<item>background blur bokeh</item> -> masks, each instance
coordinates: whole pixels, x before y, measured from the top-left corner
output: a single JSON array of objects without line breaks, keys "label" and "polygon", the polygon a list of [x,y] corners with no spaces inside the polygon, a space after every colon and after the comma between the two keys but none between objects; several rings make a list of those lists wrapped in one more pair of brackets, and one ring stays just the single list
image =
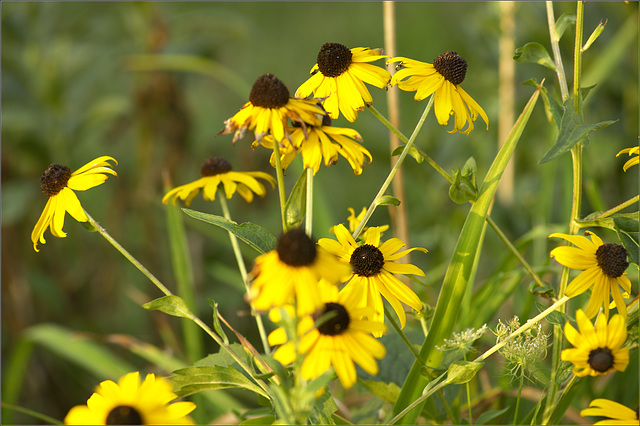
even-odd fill
[{"label": "background blur bokeh", "polygon": [[[170,288],[174,289],[167,232],[166,206],[162,205],[163,175],[176,185],[194,180],[207,156],[224,156],[239,170],[262,170],[273,174],[265,148],[252,150],[250,135],[231,146],[231,136],[215,136],[246,100],[255,78],[269,71],[285,83],[292,94],[307,78],[321,44],[335,41],[350,47],[384,47],[382,2],[2,2],[2,370],[3,400],[61,419],[71,406],[85,402],[90,390],[102,379],[48,346],[39,326],[50,324],[87,334],[119,358],[144,371],[154,369],[111,336],[121,334],[155,345],[180,358],[180,320],[139,307],[161,294],[96,233],[86,233],[82,225],[67,217],[65,240],[46,234],[47,243],[34,252],[29,236],[47,200],[40,190],[39,176],[54,161],[76,169],[98,156],[108,155],[118,159],[118,178],[78,196],[86,210]],[[475,157],[480,180],[497,152],[498,116],[504,113],[498,100],[499,72],[500,2],[402,2],[396,4],[397,54],[428,62],[447,49],[459,52],[470,64],[463,87],[486,111],[491,121],[488,132],[480,119],[471,135],[450,134],[430,115],[416,143],[448,171],[462,167],[468,157]],[[614,206],[638,193],[638,167],[622,173],[625,158],[614,157],[620,149],[638,144],[638,2],[587,2],[585,9],[585,40],[601,19],[607,19],[606,29],[584,56],[584,86],[596,85],[586,102],[585,122],[619,119],[618,123],[593,133],[585,153],[583,215]],[[547,235],[551,229],[565,232],[570,211],[571,156],[543,165],[537,163],[552,144],[555,132],[539,102],[515,153],[513,191],[498,197],[491,215],[512,241],[521,241],[523,252],[534,266],[549,265]],[[426,271],[429,288],[420,292],[427,303],[432,305],[469,206],[454,204],[447,195],[449,184],[425,163],[419,164],[409,157],[404,166],[411,246],[427,247],[429,255],[415,254],[411,261]],[[343,157],[335,166],[320,169],[315,180],[315,237],[329,237],[328,227],[346,220],[348,207],[367,207],[388,173],[390,161],[387,130],[366,110],[353,125],[341,117],[333,125],[358,129],[374,160],[356,177]],[[210,320],[209,298],[216,300],[223,315],[241,332],[258,344],[226,232],[185,217],[194,270],[199,317]],[[516,2],[514,12],[514,47],[536,40],[550,50],[545,2]],[[252,221],[277,234],[280,225],[276,190],[248,205],[238,196],[229,201],[233,219],[239,222]],[[520,82],[544,79],[551,96],[560,96],[554,72],[535,64],[515,64],[515,117],[534,90]],[[486,279],[509,255],[494,233],[488,230],[476,281]],[[503,307],[502,318],[535,314],[526,279]],[[412,92],[400,92],[401,130],[409,136],[426,103],[414,101]],[[158,69],[147,54],[181,55],[174,70]],[[566,71],[571,76],[573,29],[560,40]],[[195,198],[191,208],[220,215],[220,205]],[[386,92],[371,87],[375,107],[386,115]],[[35,419],[2,409],[4,422],[32,423]],[[389,223],[389,210],[380,207],[370,222],[373,226]],[[287,189],[291,188],[302,169],[298,159],[287,172]],[[576,11],[572,1],[554,4],[556,17]],[[202,337],[206,353],[217,352],[214,343]],[[248,263],[256,253],[244,247]],[[631,279],[637,295],[637,274]]]}]

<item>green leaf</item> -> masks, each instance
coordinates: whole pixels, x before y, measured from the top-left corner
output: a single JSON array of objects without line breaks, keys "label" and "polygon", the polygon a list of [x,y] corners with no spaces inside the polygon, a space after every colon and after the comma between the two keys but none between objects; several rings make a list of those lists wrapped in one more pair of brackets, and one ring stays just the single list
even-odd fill
[{"label": "green leaf", "polygon": [[385,401],[392,403],[396,401],[398,396],[400,392],[398,385],[392,382],[390,383],[386,383],[378,381],[370,380],[363,380],[362,382],[371,393],[375,396]]},{"label": "green leaf", "polygon": [[271,425],[275,423],[276,417],[273,415],[267,415],[265,416],[257,417],[245,420],[241,422],[240,421],[240,425]]},{"label": "green leaf", "polygon": [[552,161],[571,149],[577,142],[587,137],[591,131],[606,127],[614,123],[619,120],[613,120],[605,121],[593,124],[583,124],[583,120],[578,114],[573,107],[573,100],[567,99],[563,106],[563,113],[560,124],[558,135],[555,143],[542,158],[539,163],[542,164]]},{"label": "green leaf", "polygon": [[449,384],[463,384],[469,382],[483,366],[485,364],[481,362],[465,361],[459,361],[452,364],[448,367],[446,383]]},{"label": "green leaf", "polygon": [[492,420],[503,414],[511,408],[512,407],[508,406],[503,409],[499,410],[489,410],[482,413],[478,418],[474,420],[474,424],[485,424],[491,420]]},{"label": "green leaf", "polygon": [[575,222],[580,228],[591,227],[601,227],[616,231],[616,219],[619,225],[624,232],[638,232],[638,228],[639,212],[618,214],[602,218],[597,217],[603,213],[601,212],[595,212],[582,219],[575,220]]},{"label": "green leaf", "polygon": [[[556,118],[553,113],[551,104],[546,88],[543,87],[541,91],[541,95],[545,110],[545,113],[549,122],[553,124],[560,122],[561,112]],[[522,83],[522,85],[527,85],[531,86],[535,88],[539,87],[540,85],[534,77]],[[554,104],[553,107],[560,109],[559,105],[552,99],[551,100]]]},{"label": "green leaf", "polygon": [[254,383],[241,373],[231,367],[213,366],[211,367],[190,367],[174,371],[175,375],[170,377],[170,379],[174,385],[174,392],[181,397],[208,390],[216,389],[237,388],[245,389],[268,398],[268,396],[263,389]]},{"label": "green leaf", "polygon": [[547,51],[546,48],[539,43],[535,42],[531,42],[521,47],[516,49],[514,55],[513,59],[522,63],[536,63],[544,66],[554,71],[556,71],[555,65]]},{"label": "green leaf", "polygon": [[[422,163],[428,155],[414,145],[409,148],[408,154],[414,158],[418,164]],[[392,151],[391,156],[397,156],[402,152],[406,145],[402,144],[397,147]]]},{"label": "green leaf", "polygon": [[565,13],[556,21],[555,28],[555,41],[559,41],[562,36],[567,28],[575,25],[576,19],[576,14],[569,14]]},{"label": "green leaf", "polygon": [[452,200],[457,203],[460,204],[475,200],[477,196],[476,177],[475,178],[476,170],[476,163],[474,158],[470,157],[461,170],[454,171],[455,180],[449,189],[449,195]]},{"label": "green leaf", "polygon": [[606,18],[604,22],[601,20],[581,49],[582,52],[585,52],[599,36],[603,31],[607,23],[607,22]]},{"label": "green leaf", "polygon": [[177,296],[173,295],[171,296],[166,296],[159,298],[147,303],[143,304],[142,307],[148,310],[158,310],[169,315],[191,319],[193,315],[182,299]]},{"label": "green leaf", "polygon": [[306,194],[307,172],[305,168],[302,172],[290,194],[285,205],[284,213],[287,229],[297,229],[302,223],[306,213]]},{"label": "green leaf", "polygon": [[631,219],[624,217],[614,217],[614,228],[620,240],[627,251],[632,262],[637,266],[639,263],[639,242],[638,219]]},{"label": "green leaf", "polygon": [[220,324],[217,313],[218,313],[218,309],[217,308],[218,304],[213,300],[212,299],[208,299],[208,301],[211,306],[213,310],[213,326],[214,330],[223,340],[226,345],[230,344],[229,343],[228,337],[226,335]]},{"label": "green leaf", "polygon": [[401,201],[396,198],[390,195],[384,195],[377,200],[376,205],[391,205],[396,206],[400,205]]},{"label": "green leaf", "polygon": [[223,217],[183,208],[182,210],[188,215],[194,218],[220,227],[234,234],[239,238],[257,251],[262,254],[267,252],[275,248],[277,244],[277,239],[268,231],[264,228],[256,224],[250,222],[246,222],[239,225],[235,222],[227,219]]}]

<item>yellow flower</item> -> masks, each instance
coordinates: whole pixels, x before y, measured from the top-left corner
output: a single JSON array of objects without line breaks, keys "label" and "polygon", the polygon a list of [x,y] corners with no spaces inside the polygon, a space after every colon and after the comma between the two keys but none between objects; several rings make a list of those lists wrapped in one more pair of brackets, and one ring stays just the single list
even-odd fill
[{"label": "yellow flower", "polygon": [[322,277],[333,284],[337,284],[340,278],[349,272],[349,266],[314,243],[302,229],[295,229],[283,234],[279,239],[276,249],[261,255],[255,261],[252,273],[253,281],[250,290],[250,299],[253,306],[259,310],[265,310],[293,303],[294,294],[297,305],[297,312],[299,316],[312,313],[322,305],[317,283]]},{"label": "yellow flower", "polygon": [[[479,114],[485,122],[488,130],[488,117],[482,108],[460,86],[466,75],[467,63],[462,57],[455,52],[449,51],[435,58],[432,64],[426,63],[403,57],[396,57],[389,59],[387,63],[399,62],[401,67],[392,77],[391,84],[397,84],[400,89],[407,91],[416,91],[415,100],[419,101],[426,98],[435,92],[434,105],[434,111],[439,125],[447,125],[450,115],[454,115],[455,119],[454,129],[448,133],[459,131],[468,135],[474,127],[473,123]],[[466,131],[461,129],[468,123]]]},{"label": "yellow flower", "polygon": [[34,250],[38,253],[37,243],[46,244],[44,233],[49,226],[52,235],[62,239],[67,235],[63,230],[65,216],[67,212],[75,219],[80,222],[87,222],[88,218],[79,201],[74,191],[83,191],[104,183],[108,178],[108,173],[117,177],[116,171],[112,170],[109,161],[118,162],[110,156],[102,156],[86,164],[79,169],[72,173],[68,167],[52,163],[40,178],[43,192],[49,197],[45,207],[31,234]]},{"label": "yellow flower", "polygon": [[619,284],[627,293],[631,291],[631,283],[625,271],[629,265],[627,261],[627,251],[622,245],[609,243],[605,244],[598,236],[590,232],[585,233],[590,236],[591,240],[583,236],[555,233],[548,236],[562,238],[578,247],[561,246],[554,249],[550,252],[551,257],[555,257],[557,262],[569,268],[583,271],[568,284],[565,294],[570,297],[577,296],[593,286],[591,297],[586,311],[587,317],[592,318],[597,314],[600,307],[604,305],[604,313],[608,317],[609,310],[609,295],[612,295],[619,313],[626,319],[627,314],[626,305],[618,286]]},{"label": "yellow flower", "polygon": [[[291,143],[281,148],[281,167],[286,170],[297,154],[302,153],[303,163],[304,168],[311,168],[316,175],[324,156],[324,165],[328,167],[337,163],[339,154],[346,158],[357,176],[361,174],[363,165],[367,162],[365,156],[368,157],[368,163],[373,160],[368,150],[357,142],[363,142],[360,135],[357,131],[348,128],[332,127],[330,117],[325,115],[321,126],[310,126],[305,129],[297,127],[291,135]],[[268,136],[263,138],[261,144],[267,148],[273,149],[273,139]],[[273,153],[270,162],[275,168],[275,161]],[[253,145],[254,149],[258,145],[256,140]]]},{"label": "yellow flower", "polygon": [[622,154],[627,153],[631,158],[634,154],[636,156],[630,159],[625,163],[623,167],[623,171],[626,172],[631,166],[639,164],[639,162],[640,156],[639,158],[640,147],[636,146],[636,147],[627,148],[620,151],[616,156],[617,157],[621,155]]},{"label": "yellow flower", "polygon": [[406,316],[401,301],[417,311],[422,310],[422,303],[419,297],[408,287],[399,280],[394,274],[416,275],[424,276],[424,271],[411,264],[404,264],[393,262],[414,250],[420,250],[426,253],[427,249],[415,248],[398,252],[404,245],[402,241],[393,237],[380,245],[380,227],[370,227],[365,240],[360,246],[341,223],[333,228],[338,241],[326,238],[320,239],[318,244],[329,252],[350,263],[352,270],[351,274],[343,278],[343,281],[349,280],[344,289],[346,293],[354,293],[356,300],[360,300],[360,305],[372,308],[374,313],[373,319],[382,322],[384,317],[383,296],[391,305],[399,318],[402,328],[406,323]]},{"label": "yellow flower", "polygon": [[201,169],[201,178],[188,184],[176,187],[171,190],[163,197],[162,202],[166,205],[171,199],[175,205],[178,198],[184,200],[187,207],[196,195],[202,190],[203,196],[206,200],[214,201],[218,186],[222,183],[227,198],[230,199],[236,191],[249,203],[253,200],[254,193],[263,198],[266,193],[265,186],[255,178],[260,178],[265,180],[271,184],[272,188],[275,187],[275,179],[267,173],[257,171],[255,172],[234,172],[230,163],[222,157],[211,157],[205,161]]},{"label": "yellow flower", "polygon": [[287,128],[289,118],[305,127],[307,122],[319,126],[325,113],[322,109],[318,99],[299,99],[289,97],[289,91],[283,83],[271,74],[265,74],[257,79],[253,86],[247,103],[233,116],[224,122],[225,126],[217,136],[234,132],[232,143],[242,138],[247,130],[254,131],[256,139],[259,141],[270,132],[276,140],[280,142],[290,138]]},{"label": "yellow flower", "polygon": [[322,104],[332,119],[338,119],[340,111],[352,123],[357,119],[358,111],[364,110],[365,104],[371,105],[373,100],[364,82],[383,89],[389,82],[391,77],[387,70],[368,63],[388,57],[382,54],[382,49],[356,48],[349,49],[340,43],[325,43],[321,48],[317,58],[317,62],[310,71],[311,77],[297,89],[295,96],[301,98],[305,98],[313,92],[315,98],[326,98]]},{"label": "yellow flower", "polygon": [[631,409],[619,403],[606,399],[594,399],[591,403],[588,409],[583,409],[580,413],[581,417],[590,416],[596,416],[607,417],[611,420],[602,420],[593,424],[596,425],[639,425],[638,412]]},{"label": "yellow flower", "polygon": [[[342,385],[348,389],[355,384],[357,376],[354,363],[359,365],[363,370],[372,375],[376,375],[378,371],[377,359],[383,358],[387,351],[379,341],[372,337],[372,333],[382,334],[386,328],[384,324],[366,319],[372,315],[370,308],[362,308],[355,292],[339,291],[336,286],[320,282],[319,287],[323,303],[320,310],[312,316],[305,316],[299,321],[298,332],[300,337],[299,350],[300,354],[306,354],[301,369],[303,379],[312,380],[333,367]],[[274,358],[286,366],[297,358],[293,343],[288,341],[274,353]],[[284,343],[287,339],[283,329],[277,329],[273,334],[280,330],[277,337],[269,339],[270,344]],[[320,324],[314,327],[314,320]]]},{"label": "yellow flower", "polygon": [[171,384],[167,380],[149,373],[141,385],[138,371],[126,375],[119,380],[117,384],[110,380],[103,381],[96,389],[95,393],[89,398],[86,405],[81,405],[73,407],[64,419],[65,424],[86,425],[127,424],[133,425],[137,424],[144,425],[195,424],[188,414],[196,408],[195,404],[191,402],[177,402],[172,404],[168,403],[178,397],[173,393]]},{"label": "yellow flower", "polygon": [[575,348],[564,349],[561,353],[561,359],[573,363],[573,372],[577,377],[606,375],[616,370],[625,371],[629,361],[629,347],[622,347],[627,337],[627,331],[624,318],[620,315],[614,315],[607,324],[607,317],[602,312],[598,316],[595,328],[582,310],[577,310],[576,315],[576,320],[580,331],[579,332],[567,321],[564,330],[567,339]]}]

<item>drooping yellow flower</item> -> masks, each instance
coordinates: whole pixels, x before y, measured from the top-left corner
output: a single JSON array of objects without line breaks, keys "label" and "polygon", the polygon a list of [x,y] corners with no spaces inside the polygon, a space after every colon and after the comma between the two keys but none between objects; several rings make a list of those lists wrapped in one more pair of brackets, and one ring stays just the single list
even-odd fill
[{"label": "drooping yellow flower", "polygon": [[638,412],[631,409],[617,402],[606,399],[594,399],[588,408],[584,409],[580,412],[581,417],[590,416],[595,416],[608,417],[609,419],[596,422],[593,425],[638,425],[639,423]]},{"label": "drooping yellow flower", "polygon": [[288,88],[273,75],[267,73],[257,79],[253,86],[247,103],[233,116],[224,122],[225,126],[218,135],[228,134],[235,132],[232,140],[232,144],[242,138],[247,130],[254,131],[256,139],[260,141],[264,136],[270,133],[279,142],[290,138],[288,131],[288,118],[304,127],[309,123],[320,125],[324,111],[320,105],[321,101],[317,99],[306,99],[290,98]]},{"label": "drooping yellow flower", "polygon": [[640,146],[633,147],[624,149],[617,153],[616,157],[626,153],[631,157],[623,166],[623,171],[626,172],[631,166],[639,164],[640,159],[639,155],[640,151]]},{"label": "drooping yellow flower", "polygon": [[629,348],[623,346],[627,338],[627,331],[624,318],[620,315],[614,315],[607,324],[607,317],[602,312],[598,316],[595,328],[591,323],[588,317],[582,310],[577,310],[576,316],[579,332],[569,323],[564,324],[565,337],[575,348],[564,349],[561,353],[561,359],[573,363],[573,372],[577,377],[606,375],[614,371],[625,371],[629,361]]},{"label": "drooping yellow flower", "polygon": [[373,100],[364,82],[383,89],[389,83],[391,76],[387,70],[370,64],[370,62],[389,57],[382,54],[382,49],[356,48],[349,49],[340,43],[325,43],[321,48],[317,57],[317,62],[310,71],[311,77],[297,89],[295,96],[301,98],[305,98],[313,93],[315,98],[326,98],[323,102],[323,106],[332,119],[338,119],[340,111],[350,123],[357,120],[358,112],[364,110],[365,104],[371,105]]},{"label": "drooping yellow flower", "polygon": [[620,244],[606,244],[596,235],[587,231],[586,235],[590,236],[591,240],[583,236],[554,233],[548,237],[559,237],[577,246],[577,247],[562,246],[554,249],[550,252],[551,257],[555,258],[557,262],[569,268],[584,271],[572,280],[566,288],[565,295],[572,297],[581,294],[593,286],[590,300],[586,312],[588,318],[593,318],[597,313],[600,307],[604,305],[604,313],[608,318],[610,294],[615,302],[618,311],[625,319],[627,315],[626,305],[619,287],[620,285],[628,294],[631,290],[631,283],[625,271],[629,266],[626,249]]},{"label": "drooping yellow flower", "polygon": [[344,289],[348,293],[354,293],[355,299],[360,301],[360,306],[373,308],[374,315],[373,320],[384,322],[383,296],[391,305],[399,318],[402,328],[406,323],[406,316],[401,301],[418,311],[422,310],[422,303],[419,297],[407,286],[400,281],[394,274],[415,275],[424,276],[424,272],[414,265],[393,262],[414,250],[427,251],[423,248],[414,248],[398,252],[405,244],[397,238],[392,238],[381,244],[380,239],[380,228],[376,227],[369,228],[365,241],[359,245],[341,223],[333,228],[338,241],[327,238],[320,239],[318,244],[329,252],[350,263],[352,270],[348,276],[344,277],[342,281],[348,281]]},{"label": "drooping yellow flower", "polygon": [[118,176],[108,161],[113,161],[117,166],[117,161],[110,156],[102,156],[86,164],[72,173],[68,167],[57,164],[51,164],[43,174],[40,179],[43,192],[49,197],[45,207],[32,232],[31,238],[35,252],[40,251],[37,247],[38,242],[45,245],[44,233],[49,226],[52,235],[63,239],[67,234],[63,230],[65,215],[67,211],[77,222],[87,222],[88,218],[79,201],[74,191],[83,191],[104,183],[108,178],[108,174]]},{"label": "drooping yellow flower", "polygon": [[[368,150],[361,145],[362,140],[360,134],[353,129],[336,127],[331,126],[331,120],[330,116],[324,116],[322,126],[314,126],[307,124],[306,130],[297,126],[291,135],[291,143],[284,146],[280,149],[281,155],[281,168],[286,169],[298,154],[302,153],[303,168],[312,168],[315,176],[324,158],[324,165],[328,167],[337,163],[340,154],[348,161],[356,175],[360,175],[363,169],[363,165],[373,160]],[[268,136],[262,139],[262,145],[273,150],[273,139]],[[275,168],[275,159],[273,153],[270,162]],[[257,140],[253,145],[254,149],[257,145]]]},{"label": "drooping yellow flower", "polygon": [[[403,57],[396,57],[389,59],[387,63],[399,62],[400,69],[394,74],[391,81],[392,85],[397,84],[400,89],[406,91],[415,91],[415,101],[423,100],[435,92],[434,105],[434,111],[439,125],[447,125],[450,115],[454,115],[455,122],[454,127],[449,133],[459,132],[469,134],[474,128],[474,122],[479,114],[485,122],[488,130],[488,118],[485,112],[480,106],[460,85],[466,76],[467,62],[455,52],[448,51],[435,58],[432,64],[427,63]],[[467,123],[467,130],[462,130]]]},{"label": "drooping yellow flower", "polygon": [[[370,308],[361,306],[356,294],[343,290],[339,292],[336,286],[321,281],[319,287],[323,306],[312,316],[301,317],[298,327],[298,334],[300,338],[299,353],[305,355],[301,370],[302,377],[311,380],[321,375],[332,367],[344,388],[351,388],[355,383],[357,378],[355,364],[371,375],[376,375],[378,371],[377,359],[383,358],[386,353],[385,347],[371,335],[374,333],[383,334],[386,328],[382,323],[370,320],[372,313]],[[286,366],[298,357],[292,342],[286,342],[286,332],[281,328],[274,331],[269,338],[270,344],[283,344],[274,354],[274,358]],[[317,327],[313,326],[315,320],[319,323]]]},{"label": "drooping yellow flower", "polygon": [[341,261],[336,257],[314,243],[303,229],[294,229],[280,236],[276,249],[256,257],[251,275],[253,279],[250,290],[250,301],[256,309],[265,311],[275,307],[296,303],[298,316],[312,313],[322,305],[317,283],[322,277],[336,286],[340,278],[347,274],[350,269],[349,265]]},{"label": "drooping yellow flower", "polygon": [[273,189],[275,186],[275,179],[267,173],[258,171],[252,172],[234,172],[230,163],[222,157],[211,157],[205,161],[201,169],[201,178],[193,182],[172,189],[163,197],[162,202],[166,205],[171,199],[175,205],[178,198],[183,199],[188,207],[195,196],[202,191],[204,199],[214,201],[218,186],[222,183],[226,197],[230,199],[236,191],[248,202],[253,201],[254,193],[263,198],[266,193],[265,187],[257,178],[263,179],[270,183]]},{"label": "drooping yellow flower", "polygon": [[187,415],[197,407],[191,402],[177,402],[168,404],[178,396],[173,393],[171,384],[167,380],[149,373],[141,384],[138,371],[126,375],[119,380],[117,384],[110,380],[103,381],[96,389],[95,393],[89,398],[86,405],[81,405],[73,407],[64,419],[65,424],[80,425],[106,425],[113,424],[136,425],[163,425],[194,424],[193,420]]}]

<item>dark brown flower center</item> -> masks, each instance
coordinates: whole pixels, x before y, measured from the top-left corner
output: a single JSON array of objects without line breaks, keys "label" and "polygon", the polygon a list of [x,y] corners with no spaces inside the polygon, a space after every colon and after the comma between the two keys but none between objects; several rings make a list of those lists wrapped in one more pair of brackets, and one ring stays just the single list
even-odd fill
[{"label": "dark brown flower center", "polygon": [[455,52],[451,51],[447,51],[434,59],[433,64],[434,68],[447,80],[455,85],[459,85],[464,79],[466,75],[467,63],[465,59]]},{"label": "dark brown flower center", "polygon": [[597,263],[605,275],[612,278],[617,278],[623,275],[629,265],[627,258],[627,250],[621,245],[608,243],[600,246],[596,252]]},{"label": "dark brown flower center", "polygon": [[143,419],[140,413],[134,407],[121,405],[114,408],[110,411],[107,417],[105,424],[108,425],[140,425],[144,424]]},{"label": "dark brown flower center", "polygon": [[290,266],[296,267],[307,266],[311,265],[314,261],[317,254],[316,246],[303,229],[295,229],[289,231],[281,236],[278,241],[276,250],[281,261]]},{"label": "dark brown flower center", "polygon": [[288,88],[278,79],[269,73],[267,73],[257,79],[252,88],[249,98],[250,102],[255,106],[260,107],[274,109],[280,108],[286,105],[289,100],[290,94]]},{"label": "dark brown flower center", "polygon": [[317,63],[319,71],[326,77],[337,77],[347,71],[352,62],[352,52],[345,46],[338,43],[325,43],[321,48],[317,58]]},{"label": "dark brown flower center", "polygon": [[355,249],[350,258],[350,263],[355,274],[362,276],[368,277],[376,275],[379,273],[385,263],[383,253],[376,247],[369,244],[364,244]]},{"label": "dark brown flower center", "polygon": [[205,177],[208,176],[214,176],[214,175],[226,173],[232,170],[231,164],[225,159],[221,157],[209,157],[204,163],[201,169],[201,176]]},{"label": "dark brown flower center", "polygon": [[317,328],[322,335],[335,336],[343,333],[348,329],[350,322],[350,317],[345,307],[337,303],[325,303],[324,311],[317,317],[319,318],[329,313],[333,314]]},{"label": "dark brown flower center", "polygon": [[42,191],[50,197],[57,195],[61,190],[67,186],[68,181],[71,176],[71,172],[69,168],[65,166],[57,164],[51,164],[40,178]]},{"label": "dark brown flower center", "polygon": [[589,353],[588,362],[591,368],[596,371],[603,373],[607,371],[613,367],[614,363],[614,358],[612,353],[609,348],[605,347],[606,348],[598,348],[593,350]]}]

